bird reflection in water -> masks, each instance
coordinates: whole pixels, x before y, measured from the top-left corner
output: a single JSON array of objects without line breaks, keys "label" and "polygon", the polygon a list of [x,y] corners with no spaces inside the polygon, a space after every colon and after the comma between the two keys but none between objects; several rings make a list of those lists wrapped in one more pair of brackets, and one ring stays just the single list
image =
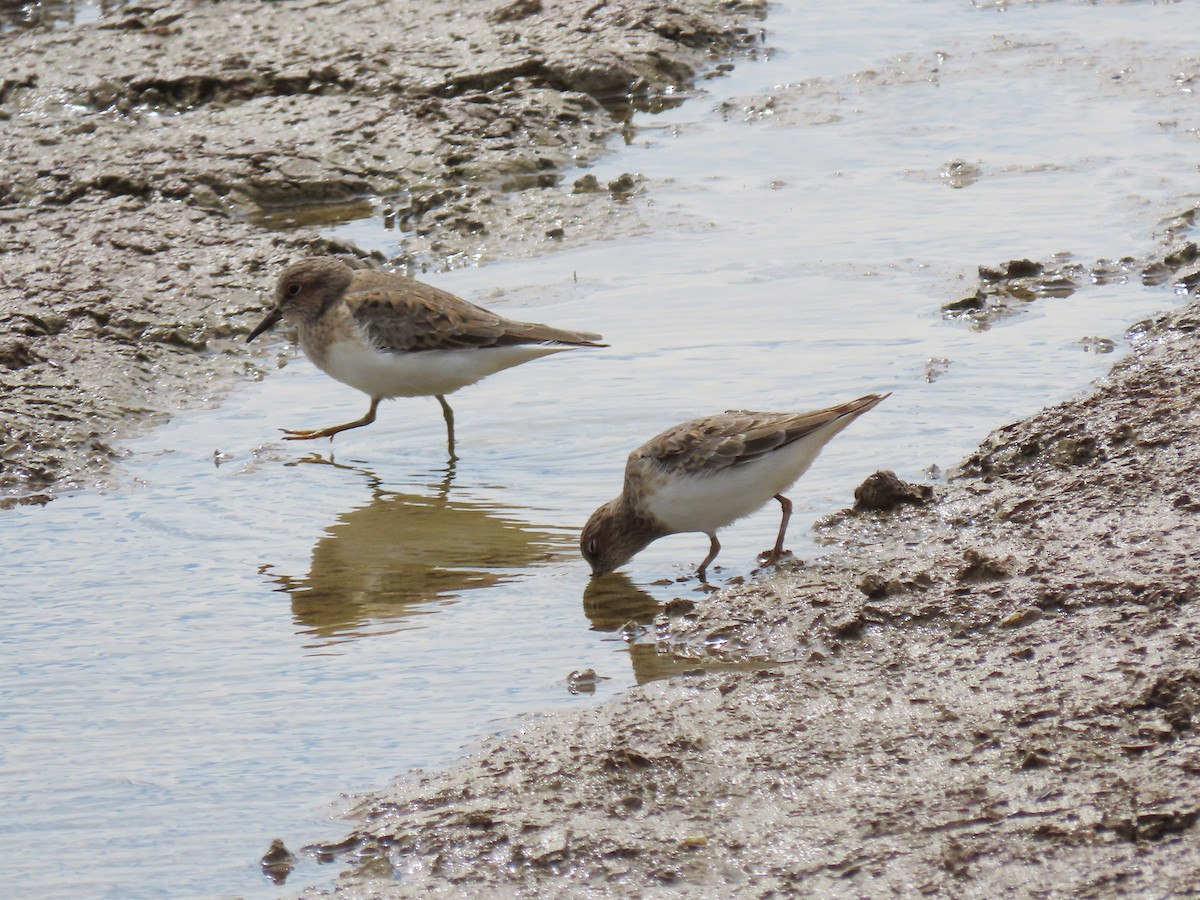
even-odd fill
[{"label": "bird reflection in water", "polygon": [[[630,655],[635,677],[639,684],[698,670],[704,667],[698,660],[684,659],[660,652],[653,641],[653,621],[663,608],[649,593],[636,586],[624,573],[611,573],[588,580],[583,597],[583,609],[594,630],[602,632],[623,632]],[[644,633],[641,629],[648,629],[650,633],[643,638],[631,637],[636,633]]]},{"label": "bird reflection in water", "polygon": [[457,602],[464,592],[511,582],[533,567],[566,557],[573,549],[571,536],[529,526],[497,504],[451,498],[452,464],[431,495],[385,491],[373,473],[334,462],[317,454],[299,462],[332,465],[365,473],[373,484],[370,503],[340,515],[314,547],[307,577],[277,576],[277,582],[291,594],[293,614],[305,633],[318,639],[315,646],[327,646],[370,634],[378,635],[419,627],[415,617],[431,614],[443,606]]},{"label": "bird reflection in water", "polygon": [[660,650],[654,639],[654,621],[665,609],[660,602],[636,585],[624,573],[609,573],[589,579],[583,595],[583,608],[593,630],[604,632],[620,632],[629,651],[635,677],[639,684],[691,673],[738,670],[745,671],[775,667],[775,663],[764,661],[735,661],[710,657],[682,657]]}]

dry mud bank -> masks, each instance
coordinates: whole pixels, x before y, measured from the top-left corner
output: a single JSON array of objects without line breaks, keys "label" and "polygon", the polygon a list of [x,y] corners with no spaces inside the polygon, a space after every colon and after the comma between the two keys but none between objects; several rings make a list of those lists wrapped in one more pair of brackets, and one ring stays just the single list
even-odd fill
[{"label": "dry mud bank", "polygon": [[1091,393],[995,431],[948,484],[900,498],[874,478],[862,498],[883,509],[848,511],[820,524],[828,555],[710,598],[674,600],[655,624],[659,648],[681,656],[786,661],[756,673],[701,674],[643,686],[592,712],[531,720],[442,775],[415,775],[363,802],[354,831],[345,841],[313,850],[349,862],[338,896],[667,895],[754,896],[915,894],[992,897],[1002,893],[1088,896],[1185,894],[1200,884],[1200,610],[1196,560],[1200,555],[1200,441],[1200,308],[1194,303],[1137,327],[1134,353]]},{"label": "dry mud bank", "polygon": [[121,7],[96,25],[0,34],[0,132],[0,503],[44,502],[59,491],[100,481],[122,434],[185,406],[206,403],[235,377],[256,374],[259,366],[237,340],[250,330],[280,267],[300,253],[338,251],[309,228],[270,229],[295,218],[323,221],[369,197],[386,197],[404,234],[402,263],[443,265],[457,257],[535,252],[547,246],[592,240],[633,224],[617,189],[570,192],[557,184],[601,151],[621,125],[613,104],[653,103],[670,88],[687,85],[711,57],[753,43],[762,2],[660,4],[639,0],[604,3],[464,0],[452,3],[357,0],[151,2]]}]

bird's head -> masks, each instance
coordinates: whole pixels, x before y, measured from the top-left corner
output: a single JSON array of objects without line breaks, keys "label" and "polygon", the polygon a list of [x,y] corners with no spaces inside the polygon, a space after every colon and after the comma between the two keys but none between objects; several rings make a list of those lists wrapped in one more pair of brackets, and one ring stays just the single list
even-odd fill
[{"label": "bird's head", "polygon": [[345,293],[353,277],[353,269],[335,257],[313,257],[300,260],[288,266],[280,276],[276,286],[273,308],[247,338],[247,343],[272,327],[283,317],[297,325],[310,324],[316,321],[324,311]]},{"label": "bird's head", "polygon": [[641,517],[631,512],[622,501],[621,496],[597,509],[591,516],[582,530],[580,542],[581,553],[592,569],[592,576],[605,575],[623,564],[664,533]]}]

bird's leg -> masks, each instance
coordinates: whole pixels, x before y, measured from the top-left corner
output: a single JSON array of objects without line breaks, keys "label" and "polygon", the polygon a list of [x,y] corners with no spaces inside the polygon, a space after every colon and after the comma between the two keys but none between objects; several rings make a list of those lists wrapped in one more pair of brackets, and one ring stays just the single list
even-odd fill
[{"label": "bird's leg", "polygon": [[792,504],[790,500],[781,494],[777,494],[773,497],[780,502],[782,509],[782,520],[776,543],[772,549],[763,553],[762,565],[772,565],[778,562],[784,552],[783,545],[786,531],[792,512]]},{"label": "bird's leg", "polygon": [[316,430],[297,430],[281,429],[285,434],[284,440],[307,440],[333,436],[341,432],[369,425],[375,421],[376,411],[381,398],[372,398],[369,410],[362,418],[349,423]]},{"label": "bird's leg", "polygon": [[697,575],[701,582],[707,583],[706,570],[708,566],[717,556],[721,548],[715,532],[708,534],[710,538],[710,550],[707,556],[700,565],[697,571]]},{"label": "bird's leg", "polygon": [[448,450],[450,462],[452,463],[458,459],[455,450],[454,419],[454,414],[444,395],[438,394],[437,398],[442,408],[447,428]]}]

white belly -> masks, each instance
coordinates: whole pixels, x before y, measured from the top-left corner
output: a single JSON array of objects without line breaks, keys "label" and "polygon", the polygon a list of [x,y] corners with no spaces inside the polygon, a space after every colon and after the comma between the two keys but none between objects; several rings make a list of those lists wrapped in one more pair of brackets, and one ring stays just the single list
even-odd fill
[{"label": "white belly", "polygon": [[449,394],[494,373],[539,357],[562,351],[567,347],[537,344],[469,350],[433,350],[395,354],[376,352],[355,341],[339,341],[331,346],[317,365],[330,376],[375,398],[411,397]]},{"label": "white belly", "polygon": [[828,438],[818,432],[746,465],[718,471],[711,475],[669,475],[659,483],[648,506],[653,515],[673,532],[713,532],[756,511],[778,494],[785,492],[808,469]]}]

